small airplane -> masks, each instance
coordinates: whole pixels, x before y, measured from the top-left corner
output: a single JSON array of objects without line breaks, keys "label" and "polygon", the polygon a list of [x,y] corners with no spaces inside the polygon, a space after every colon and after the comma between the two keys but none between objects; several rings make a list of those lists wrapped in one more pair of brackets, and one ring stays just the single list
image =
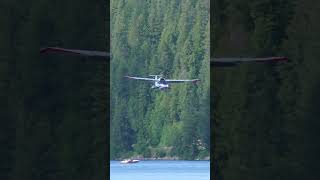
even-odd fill
[{"label": "small airplane", "polygon": [[[288,61],[288,57],[273,57],[253,58],[246,58],[241,57],[237,58],[211,58],[210,61],[210,65],[214,66],[215,67],[224,67],[233,66],[244,63],[251,62],[265,63],[274,62],[279,62]],[[40,49],[40,53],[50,53],[67,54],[84,56],[97,57],[103,57],[103,59],[110,58],[111,54],[107,52],[103,51],[82,50],[76,49],[69,49],[57,47],[48,47]]]},{"label": "small airplane", "polygon": [[161,75],[148,75],[155,78],[149,78],[137,77],[129,76],[125,76],[123,77],[131,79],[140,80],[151,81],[155,84],[150,87],[153,89],[165,90],[170,88],[170,83],[178,83],[191,82],[195,83],[201,80],[197,79],[189,79],[183,80],[177,79],[166,79]]}]

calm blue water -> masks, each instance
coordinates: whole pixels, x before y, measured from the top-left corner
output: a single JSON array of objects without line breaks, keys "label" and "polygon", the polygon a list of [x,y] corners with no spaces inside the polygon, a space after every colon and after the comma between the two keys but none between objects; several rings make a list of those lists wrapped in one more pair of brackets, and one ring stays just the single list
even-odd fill
[{"label": "calm blue water", "polygon": [[129,164],[121,164],[120,161],[110,161],[110,180],[210,180],[210,161],[175,161],[153,160],[148,161],[140,161],[139,163]]}]

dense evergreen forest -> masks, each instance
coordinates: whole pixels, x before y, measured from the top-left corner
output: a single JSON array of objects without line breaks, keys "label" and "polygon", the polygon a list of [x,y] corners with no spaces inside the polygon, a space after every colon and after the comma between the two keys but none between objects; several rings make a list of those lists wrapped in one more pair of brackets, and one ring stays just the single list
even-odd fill
[{"label": "dense evergreen forest", "polygon": [[109,13],[106,0],[79,0],[75,2],[71,0],[56,1],[48,0],[33,0],[29,1],[1,0],[0,5],[0,105],[0,117],[1,121],[0,132],[0,180],[26,180],[75,179],[80,180],[97,179],[107,179],[107,159],[108,149],[107,145],[108,105],[108,64],[94,61],[90,58],[49,55],[39,55],[40,47],[49,46],[59,46],[69,48],[106,50],[109,42],[109,24],[107,20]]},{"label": "dense evergreen forest", "polygon": [[[111,65],[111,94],[110,155],[111,159],[124,158],[135,156],[147,158],[154,158],[173,157],[183,159],[209,158],[210,144],[210,130],[209,105],[210,101],[209,50],[209,1],[185,0],[133,0],[129,1],[113,0],[111,4],[111,50],[112,56]],[[146,77],[150,74],[159,74],[161,73],[167,78],[175,79],[198,78],[202,81],[197,84],[174,84],[170,90],[166,91],[152,90],[149,82],[127,80],[122,76],[129,75]]]},{"label": "dense evergreen forest", "polygon": [[218,180],[231,180],[248,179],[253,180],[288,179],[292,180],[311,179],[320,179],[319,172],[319,160],[318,156],[320,148],[319,139],[319,128],[320,82],[320,65],[319,61],[320,53],[320,26],[318,22],[320,15],[320,1],[302,0],[257,0],[253,1],[245,0],[214,0],[212,5],[211,26],[211,56],[247,56],[251,57],[258,56],[274,56],[279,55],[288,56],[290,60],[287,64],[276,65],[256,64],[244,65],[233,68],[217,69],[211,68],[213,99],[212,136],[211,140],[213,144],[212,161],[214,167],[213,176]]}]

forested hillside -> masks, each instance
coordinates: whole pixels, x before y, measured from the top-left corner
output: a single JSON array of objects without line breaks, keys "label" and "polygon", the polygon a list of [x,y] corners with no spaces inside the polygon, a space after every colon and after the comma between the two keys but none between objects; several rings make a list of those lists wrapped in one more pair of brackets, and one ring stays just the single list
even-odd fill
[{"label": "forested hillside", "polygon": [[[128,1],[112,0],[111,5],[111,51],[112,55],[111,70],[111,119],[110,158],[114,159],[135,156],[162,158],[160,157],[177,157],[183,159],[189,159],[204,158],[209,156],[210,145],[209,98],[210,93],[209,76],[209,1],[183,0],[149,0],[145,1],[135,0]],[[169,91],[150,90],[151,83],[139,81],[131,81],[122,77],[126,75],[146,77],[150,74],[160,74],[161,73],[167,78],[182,79],[199,78],[201,82],[194,84],[174,84]]]},{"label": "forested hillside", "polygon": [[108,24],[106,20],[108,16],[107,2],[102,0],[91,1],[85,0],[80,0],[76,2],[68,0],[59,1],[45,0],[18,1],[14,0],[1,0],[0,5],[0,116],[1,123],[0,130],[0,180],[26,180],[75,179],[79,180],[106,179],[107,153],[108,153],[107,140],[108,81],[108,67],[106,63],[92,62],[90,58],[83,58],[72,56],[40,55],[39,51],[42,46],[60,46],[68,48],[107,50],[108,42]]},{"label": "forested hillside", "polygon": [[215,169],[212,175],[218,180],[227,180],[254,179],[258,180],[283,179],[297,180],[306,179],[319,179],[319,162],[317,157],[320,149],[319,142],[319,117],[320,65],[319,60],[320,54],[319,47],[320,33],[319,35],[320,26],[318,22],[320,15],[320,5],[318,1],[305,0],[283,1],[265,0],[248,1],[214,0],[211,20],[211,56],[247,56],[251,57],[260,56],[273,56],[280,55],[289,57],[289,62],[279,65],[253,64],[239,66],[235,68],[216,69],[212,67],[211,74],[214,95],[213,110],[214,116],[212,120],[213,126],[212,131],[213,155],[212,162]]}]

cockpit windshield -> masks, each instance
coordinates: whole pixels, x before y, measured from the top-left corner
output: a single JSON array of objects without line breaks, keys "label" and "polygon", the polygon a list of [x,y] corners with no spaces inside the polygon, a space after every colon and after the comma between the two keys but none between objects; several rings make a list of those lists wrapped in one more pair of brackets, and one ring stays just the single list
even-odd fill
[{"label": "cockpit windshield", "polygon": [[167,84],[167,83],[164,78],[160,78],[160,81],[158,81],[162,84]]}]

